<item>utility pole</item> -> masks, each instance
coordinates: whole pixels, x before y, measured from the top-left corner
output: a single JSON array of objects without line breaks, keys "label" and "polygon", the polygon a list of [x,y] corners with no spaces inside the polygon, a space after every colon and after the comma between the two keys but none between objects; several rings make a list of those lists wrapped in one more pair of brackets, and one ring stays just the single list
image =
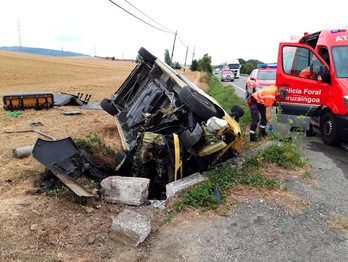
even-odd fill
[{"label": "utility pole", "polygon": [[194,45],[192,57],[192,62],[194,60],[195,52],[195,47]]},{"label": "utility pole", "polygon": [[18,32],[19,46],[19,52],[23,51],[22,50],[22,46],[21,33],[20,23],[19,18],[17,22]]},{"label": "utility pole", "polygon": [[172,64],[174,51],[176,39],[177,34],[177,30],[175,33],[175,34],[173,46],[171,57],[170,62],[170,67]]},{"label": "utility pole", "polygon": [[184,69],[183,71],[185,72],[186,66],[187,57],[188,51],[188,47],[187,47],[185,56]]}]

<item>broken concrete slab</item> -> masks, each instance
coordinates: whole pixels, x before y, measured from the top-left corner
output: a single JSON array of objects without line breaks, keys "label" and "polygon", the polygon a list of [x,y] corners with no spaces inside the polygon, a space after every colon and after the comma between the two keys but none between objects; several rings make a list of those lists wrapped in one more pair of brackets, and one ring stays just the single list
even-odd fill
[{"label": "broken concrete slab", "polygon": [[109,176],[101,181],[101,186],[105,200],[109,203],[118,203],[138,206],[143,204],[147,200],[149,192],[148,189],[149,189],[150,179],[138,177]]},{"label": "broken concrete slab", "polygon": [[208,177],[204,176],[200,173],[195,173],[191,175],[178,180],[173,182],[166,185],[166,194],[167,198],[169,198],[173,197],[184,190],[208,180]]},{"label": "broken concrete slab", "polygon": [[127,209],[118,214],[116,218],[113,220],[111,230],[112,228],[111,234],[112,238],[121,243],[125,245],[133,246],[137,247],[141,243],[144,241],[151,231],[150,218],[145,215],[138,213],[128,209]]}]

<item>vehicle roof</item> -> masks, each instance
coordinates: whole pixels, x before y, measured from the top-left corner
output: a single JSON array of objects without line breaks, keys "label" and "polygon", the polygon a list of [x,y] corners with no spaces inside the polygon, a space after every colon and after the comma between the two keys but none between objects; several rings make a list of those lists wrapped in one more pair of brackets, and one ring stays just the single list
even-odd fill
[{"label": "vehicle roof", "polygon": [[305,44],[309,45],[314,48],[317,46],[327,45],[328,46],[335,46],[344,44],[348,44],[348,34],[347,29],[323,29],[325,30],[318,31],[310,34],[305,32],[303,37],[298,40],[298,43]]}]

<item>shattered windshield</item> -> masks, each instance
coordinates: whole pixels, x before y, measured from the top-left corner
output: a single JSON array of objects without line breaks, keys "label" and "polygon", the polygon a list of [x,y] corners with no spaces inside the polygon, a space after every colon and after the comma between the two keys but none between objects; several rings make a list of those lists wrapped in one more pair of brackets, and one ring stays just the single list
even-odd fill
[{"label": "shattered windshield", "polygon": [[332,50],[333,59],[335,71],[338,78],[347,78],[348,76],[348,46],[336,46],[338,47],[333,47]]}]

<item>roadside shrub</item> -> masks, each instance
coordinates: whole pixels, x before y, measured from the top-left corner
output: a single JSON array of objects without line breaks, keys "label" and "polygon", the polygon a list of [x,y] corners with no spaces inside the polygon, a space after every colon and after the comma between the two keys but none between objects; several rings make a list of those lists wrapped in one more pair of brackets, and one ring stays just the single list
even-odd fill
[{"label": "roadside shrub", "polygon": [[108,163],[114,163],[115,151],[109,147],[105,145],[105,143],[99,138],[97,134],[93,133],[88,133],[90,134],[87,134],[86,138],[80,138],[74,139],[75,144],[81,149],[82,149],[88,153],[91,157],[95,158],[95,160],[103,164]]},{"label": "roadside shrub", "polygon": [[304,167],[306,163],[298,149],[297,145],[293,143],[279,143],[271,145],[263,150],[259,151],[253,156],[244,158],[248,167],[262,167],[266,162],[270,163],[274,163],[278,166],[283,168],[290,169],[294,167]]}]

